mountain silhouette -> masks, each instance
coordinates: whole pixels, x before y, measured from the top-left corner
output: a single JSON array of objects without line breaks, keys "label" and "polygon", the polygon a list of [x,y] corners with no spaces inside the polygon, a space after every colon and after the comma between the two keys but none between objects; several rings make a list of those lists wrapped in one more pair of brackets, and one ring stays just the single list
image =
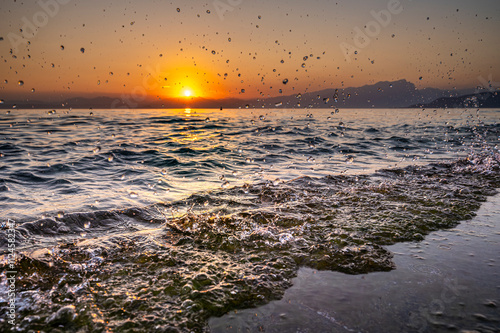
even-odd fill
[{"label": "mountain silhouette", "polygon": [[429,103],[423,104],[418,104],[409,106],[415,108],[500,108],[500,94],[497,92],[485,92],[479,93],[466,95],[457,97],[446,97],[437,99]]},{"label": "mountain silhouette", "polygon": [[474,89],[452,90],[447,90],[432,88],[417,89],[414,84],[405,80],[391,82],[385,81],[359,87],[343,88],[331,88],[313,92],[297,93],[293,95],[273,97],[262,99],[251,99],[247,100],[231,98],[227,99],[183,98],[155,99],[151,97],[139,101],[123,98],[106,96],[87,98],[89,97],[78,97],[66,99],[47,101],[33,101],[29,100],[19,101],[6,101],[0,105],[0,109],[39,109],[47,108],[51,109],[70,108],[80,109],[85,108],[103,109],[142,108],[271,108],[405,108],[409,106],[421,107],[439,101],[436,105],[445,104],[446,98],[458,98],[464,95],[473,95]]}]

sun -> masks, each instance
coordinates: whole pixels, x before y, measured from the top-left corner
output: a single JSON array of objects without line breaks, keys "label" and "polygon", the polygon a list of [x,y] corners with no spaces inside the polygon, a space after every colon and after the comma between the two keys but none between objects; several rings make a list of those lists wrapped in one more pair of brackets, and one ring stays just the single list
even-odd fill
[{"label": "sun", "polygon": [[184,97],[191,97],[193,95],[192,91],[188,88],[187,88],[183,90],[182,93]]}]

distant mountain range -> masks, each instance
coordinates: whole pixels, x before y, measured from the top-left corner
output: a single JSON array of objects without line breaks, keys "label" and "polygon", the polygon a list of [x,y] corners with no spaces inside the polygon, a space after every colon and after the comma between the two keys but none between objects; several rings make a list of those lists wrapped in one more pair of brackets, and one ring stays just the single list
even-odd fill
[{"label": "distant mountain range", "polygon": [[360,87],[350,88],[324,89],[320,91],[261,99],[244,100],[240,99],[215,99],[195,98],[187,99],[183,98],[165,99],[147,99],[139,101],[109,97],[84,98],[80,97],[53,102],[33,101],[7,101],[0,105],[1,109],[10,109],[14,108],[23,109],[39,108],[43,109],[74,108],[115,109],[126,108],[273,108],[401,108],[413,107],[417,108],[472,107],[500,107],[498,92],[486,92],[476,93],[474,89],[450,90],[437,89],[433,88],[417,89],[414,84],[405,80],[391,82],[386,81]]},{"label": "distant mountain range", "polygon": [[300,94],[293,96],[268,98],[260,101],[251,103],[250,106],[255,107],[273,107],[277,106],[288,107],[300,107],[323,108],[333,107],[336,108],[405,108],[411,105],[422,103],[429,103],[439,98],[448,97],[457,97],[466,94],[474,93],[474,89],[454,90],[444,90],[432,88],[419,89],[412,83],[405,80],[390,82],[386,81],[356,88],[328,89],[316,92]]}]

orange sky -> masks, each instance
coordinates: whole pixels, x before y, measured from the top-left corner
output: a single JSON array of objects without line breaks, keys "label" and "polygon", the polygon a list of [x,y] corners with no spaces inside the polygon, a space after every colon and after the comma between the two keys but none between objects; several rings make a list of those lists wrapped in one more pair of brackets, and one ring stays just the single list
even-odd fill
[{"label": "orange sky", "polygon": [[[202,1],[130,1],[125,3],[106,0],[43,0],[39,2],[9,2],[1,5],[0,18],[0,99],[39,99],[50,94],[57,96],[147,95],[162,98],[183,96],[188,89],[194,97],[215,98],[254,98],[283,95],[343,86],[358,86],[384,80],[408,79],[419,87],[460,88],[480,86],[481,78],[500,82],[499,59],[500,2],[496,0],[468,1],[428,1],[391,0],[361,1],[271,1],[228,0]],[[369,41],[356,39],[359,30],[366,35]],[[346,46],[353,46],[352,54],[345,54]],[[40,25],[34,32],[30,28]]]}]

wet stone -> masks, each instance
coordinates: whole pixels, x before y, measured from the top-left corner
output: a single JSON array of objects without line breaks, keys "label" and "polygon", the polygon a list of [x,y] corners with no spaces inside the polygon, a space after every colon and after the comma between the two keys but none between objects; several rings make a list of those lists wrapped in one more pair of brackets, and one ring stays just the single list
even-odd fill
[{"label": "wet stone", "polygon": [[47,320],[47,323],[54,326],[57,325],[66,325],[69,323],[73,322],[73,321],[76,317],[75,306],[71,305],[67,306],[65,306],[60,309]]}]

